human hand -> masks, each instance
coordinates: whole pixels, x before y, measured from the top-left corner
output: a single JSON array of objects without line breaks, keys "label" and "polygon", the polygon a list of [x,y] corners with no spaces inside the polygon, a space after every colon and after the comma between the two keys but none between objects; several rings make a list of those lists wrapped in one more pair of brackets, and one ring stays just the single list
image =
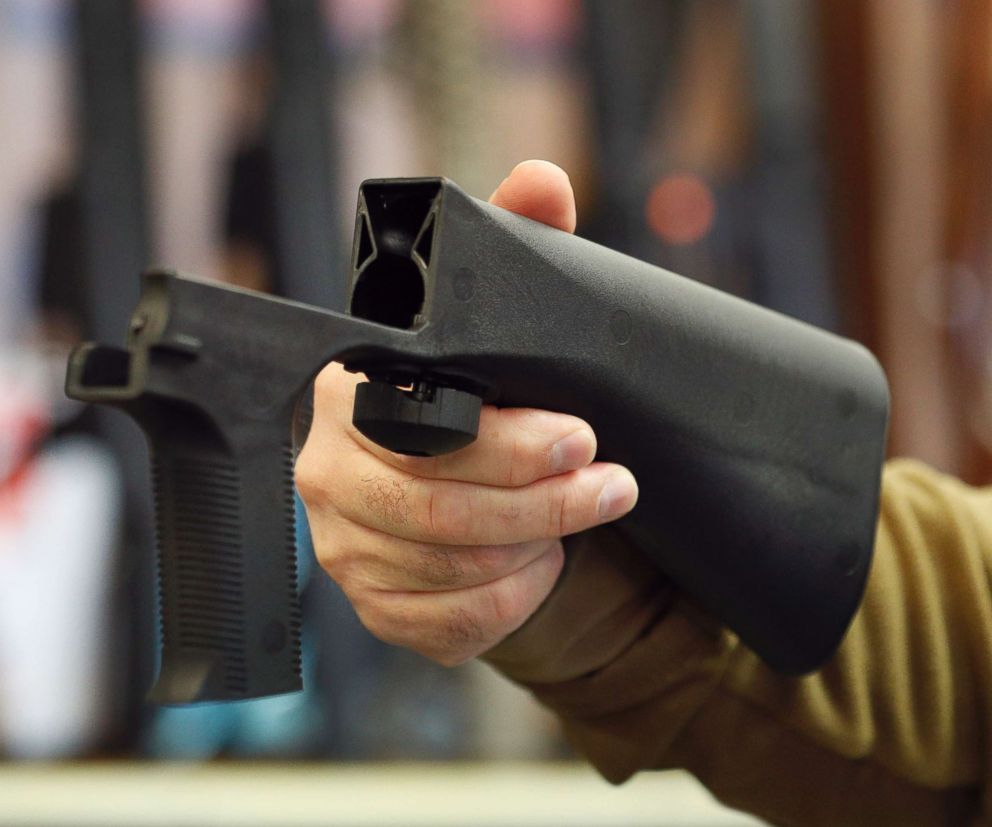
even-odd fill
[{"label": "human hand", "polygon": [[[490,649],[523,624],[547,597],[561,572],[564,556],[561,538],[611,521],[629,512],[637,500],[637,485],[629,471],[613,463],[593,462],[597,445],[591,428],[577,417],[538,410],[483,408],[477,441],[457,452],[429,459],[396,455],[364,438],[350,423],[357,379],[334,363],[323,370],[315,383],[315,412],[310,434],[296,464],[296,483],[306,507],[318,561],[348,596],[365,627],[384,641],[408,647],[444,665],[456,665]],[[548,162],[532,161],[518,165],[490,197],[494,204],[570,232],[575,228],[575,200],[566,173]]]}]

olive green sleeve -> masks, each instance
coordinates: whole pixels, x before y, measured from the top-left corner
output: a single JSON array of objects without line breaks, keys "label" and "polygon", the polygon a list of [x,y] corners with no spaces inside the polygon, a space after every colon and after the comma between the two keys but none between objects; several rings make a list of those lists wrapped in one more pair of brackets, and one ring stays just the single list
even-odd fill
[{"label": "olive green sleeve", "polygon": [[[989,753],[992,749],[992,489],[974,489],[912,461],[897,461],[886,466],[874,561],[863,603],[836,655],[822,670],[804,678],[786,678],[768,670],[756,656],[680,598],[673,597],[612,535],[592,535],[576,544],[559,587],[530,622],[488,656],[494,665],[528,687],[560,716],[571,740],[608,779],[619,783],[641,768],[688,768],[723,801],[783,825],[955,825],[992,823]],[[582,606],[608,604],[592,635],[581,627]],[[565,641],[550,662],[538,655],[551,639]],[[561,652],[583,652],[572,664]]]}]

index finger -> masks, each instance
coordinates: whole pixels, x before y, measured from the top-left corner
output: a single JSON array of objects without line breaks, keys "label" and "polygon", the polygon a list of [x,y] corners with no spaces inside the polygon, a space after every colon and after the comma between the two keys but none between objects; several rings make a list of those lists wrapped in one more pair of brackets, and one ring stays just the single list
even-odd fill
[{"label": "index finger", "polygon": [[394,468],[412,476],[506,487],[519,487],[547,477],[585,467],[593,461],[597,447],[594,431],[583,420],[570,415],[531,409],[484,407],[481,414],[478,438],[466,447],[454,452],[434,457],[415,457],[396,454],[376,444],[360,433],[352,423],[354,389],[357,379],[338,365],[330,365],[322,371],[315,385],[315,408],[321,412],[314,422],[314,428],[324,428],[331,424],[347,434],[355,444]]},{"label": "index finger", "polygon": [[360,433],[349,423],[348,432],[357,443],[393,467],[409,474],[433,479],[459,481],[506,487],[520,487],[550,476],[587,467],[595,457],[597,445],[593,431],[582,419],[569,415],[533,409],[483,407],[477,439],[469,445],[452,453],[431,457],[415,457],[396,454],[376,444]]}]

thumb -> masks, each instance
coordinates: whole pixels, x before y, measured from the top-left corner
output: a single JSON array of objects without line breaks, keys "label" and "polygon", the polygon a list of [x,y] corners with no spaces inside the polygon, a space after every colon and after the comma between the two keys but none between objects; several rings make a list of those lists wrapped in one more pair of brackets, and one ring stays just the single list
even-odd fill
[{"label": "thumb", "polygon": [[568,232],[574,232],[576,224],[576,208],[574,195],[568,175],[559,166],[543,160],[529,160],[518,164],[497,188],[489,199],[492,204]]}]

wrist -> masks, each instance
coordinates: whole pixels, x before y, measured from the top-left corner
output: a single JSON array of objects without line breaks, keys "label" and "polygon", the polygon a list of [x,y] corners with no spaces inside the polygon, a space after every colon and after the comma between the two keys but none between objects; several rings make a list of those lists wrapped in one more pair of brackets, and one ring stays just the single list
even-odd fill
[{"label": "wrist", "polygon": [[564,538],[566,559],[564,568],[554,588],[540,607],[521,627],[483,655],[483,659],[515,681],[528,684],[549,684],[568,681],[601,669],[617,658],[663,616],[674,601],[675,591],[670,582],[634,548],[620,530],[611,524]]}]

